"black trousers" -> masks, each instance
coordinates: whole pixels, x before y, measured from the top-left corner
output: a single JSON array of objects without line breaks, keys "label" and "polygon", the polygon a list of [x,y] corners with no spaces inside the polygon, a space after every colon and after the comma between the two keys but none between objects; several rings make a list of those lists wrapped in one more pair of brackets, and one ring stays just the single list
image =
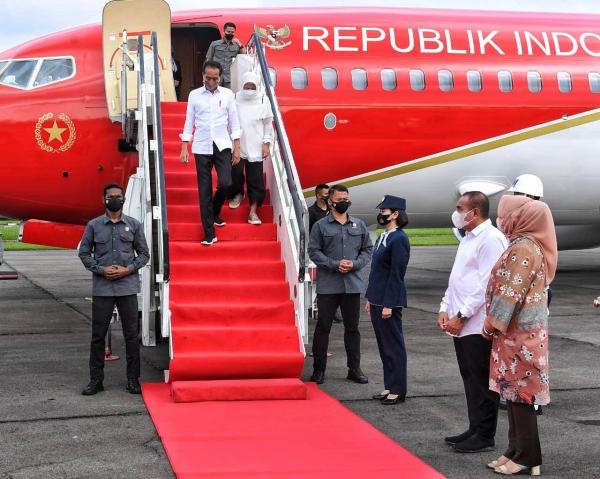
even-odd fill
[{"label": "black trousers", "polygon": [[360,293],[352,294],[341,293],[341,294],[317,294],[318,319],[313,338],[312,350],[314,359],[314,370],[325,371],[326,367],[329,336],[336,310],[339,306],[341,311],[344,327],[344,343],[347,356],[347,365],[349,369],[355,369],[360,367],[360,334],[359,330],[360,304]]},{"label": "black trousers", "polygon": [[262,206],[266,193],[263,175],[263,162],[251,162],[245,159],[241,159],[239,163],[232,166],[232,183],[229,191],[228,198],[231,199],[238,194],[244,194],[244,183],[246,183],[249,203],[256,203],[258,207]]},{"label": "black trousers", "polygon": [[509,445],[504,455],[518,464],[529,467],[541,465],[542,461],[541,449],[537,424],[537,416],[533,405],[507,401],[507,413],[509,425],[508,435]]},{"label": "black trousers", "polygon": [[127,373],[127,379],[137,379],[140,375],[140,347],[138,337],[139,332],[137,295],[128,295],[126,296],[93,296],[92,311],[92,336],[90,350],[90,380],[95,381],[103,381],[104,377],[105,338],[109,327],[115,305],[116,305],[121,319],[126,351]]},{"label": "black trousers", "polygon": [[464,386],[467,405],[469,422],[469,429],[487,439],[493,439],[496,432],[498,412],[499,395],[489,389],[489,365],[492,342],[484,339],[479,333],[453,339],[460,372]]},{"label": "black trousers", "polygon": [[[231,149],[224,149],[221,152],[213,142],[213,155],[195,154],[198,190],[199,194],[200,210],[205,237],[210,238],[215,237],[214,224],[214,219],[220,216],[222,206],[226,199],[231,182]],[[217,175],[217,187],[213,197],[212,188],[212,169],[214,165]]]},{"label": "black trousers", "polygon": [[397,394],[401,396],[405,396],[407,392],[407,357],[402,326],[402,308],[393,308],[391,317],[388,319],[382,319],[382,306],[371,305],[370,310],[371,320],[374,330],[381,359],[383,365],[384,381],[384,387],[393,394]]}]

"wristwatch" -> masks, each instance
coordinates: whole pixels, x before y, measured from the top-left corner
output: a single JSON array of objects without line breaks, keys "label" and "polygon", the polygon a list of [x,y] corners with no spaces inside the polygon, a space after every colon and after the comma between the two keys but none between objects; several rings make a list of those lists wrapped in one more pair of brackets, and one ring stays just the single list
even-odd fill
[{"label": "wristwatch", "polygon": [[458,319],[465,321],[469,319],[468,317],[464,315],[459,311],[458,311],[456,315]]}]

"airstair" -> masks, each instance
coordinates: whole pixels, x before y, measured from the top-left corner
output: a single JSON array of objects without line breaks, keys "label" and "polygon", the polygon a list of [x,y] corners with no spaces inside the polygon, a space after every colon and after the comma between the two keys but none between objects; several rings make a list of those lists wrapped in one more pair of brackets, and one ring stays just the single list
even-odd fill
[{"label": "airstair", "polygon": [[[142,340],[144,345],[154,345],[163,339],[168,340],[170,360],[165,376],[175,401],[295,398],[305,397],[305,387],[299,380],[304,362],[308,311],[310,300],[305,281],[307,213],[291,151],[270,78],[262,45],[256,35],[249,41],[247,53],[234,62],[234,76],[253,69],[263,79],[265,91],[273,106],[276,135],[271,162],[265,162],[264,171],[268,192],[260,213],[263,224],[258,226],[247,223],[249,207],[243,203],[238,209],[229,209],[225,203],[222,213],[227,225],[217,230],[219,242],[209,247],[201,245],[202,231],[194,163],[183,165],[179,160],[181,142],[179,138],[185,120],[186,102],[176,102],[170,66],[170,48],[161,48],[160,43],[168,39],[163,22],[154,20],[162,35],[141,25],[122,24],[118,35],[112,22],[112,37],[121,40],[116,54],[122,68],[117,87],[107,88],[107,102],[115,106],[110,116],[123,122],[123,147],[135,147],[139,155],[139,167],[128,183],[126,212],[143,223],[152,253],[151,266],[142,272]],[[121,0],[106,5],[139,3]],[[135,42],[128,31],[137,31]],[[130,91],[135,77],[135,95]]]}]

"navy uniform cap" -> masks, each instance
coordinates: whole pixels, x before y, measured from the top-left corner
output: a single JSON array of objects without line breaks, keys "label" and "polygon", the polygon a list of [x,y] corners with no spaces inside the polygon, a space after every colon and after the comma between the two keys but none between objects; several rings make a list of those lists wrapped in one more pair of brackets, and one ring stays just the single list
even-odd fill
[{"label": "navy uniform cap", "polygon": [[406,200],[400,197],[389,195],[385,195],[380,203],[376,207],[376,209],[385,209],[402,210],[406,210]]}]

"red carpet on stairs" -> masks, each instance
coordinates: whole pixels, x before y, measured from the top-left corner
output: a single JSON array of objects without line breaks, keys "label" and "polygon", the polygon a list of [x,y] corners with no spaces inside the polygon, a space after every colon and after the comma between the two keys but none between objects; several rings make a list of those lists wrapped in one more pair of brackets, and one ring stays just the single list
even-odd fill
[{"label": "red carpet on stairs", "polygon": [[[179,161],[181,146],[179,135],[184,126],[186,103],[161,103],[162,111],[165,163],[165,178],[169,232],[171,329],[172,357],[169,368],[169,382],[177,386],[176,397],[194,398],[198,400],[243,398],[247,399],[296,398],[304,385],[299,380],[304,360],[302,345],[295,322],[295,315],[286,280],[269,193],[259,212],[263,225],[248,225],[249,206],[246,200],[237,209],[229,209],[227,202],[220,213],[228,225],[215,228],[219,242],[208,247],[199,244],[203,237],[199,210],[195,162],[184,165]],[[213,188],[217,180],[213,174]],[[248,390],[242,392],[245,383]]]},{"label": "red carpet on stairs", "polygon": [[318,389],[312,382],[308,384],[308,398],[304,400],[175,403],[171,400],[168,384],[143,383],[143,396],[175,473],[178,479],[374,479],[378,478],[441,479],[443,475],[403,448],[332,398]]}]

